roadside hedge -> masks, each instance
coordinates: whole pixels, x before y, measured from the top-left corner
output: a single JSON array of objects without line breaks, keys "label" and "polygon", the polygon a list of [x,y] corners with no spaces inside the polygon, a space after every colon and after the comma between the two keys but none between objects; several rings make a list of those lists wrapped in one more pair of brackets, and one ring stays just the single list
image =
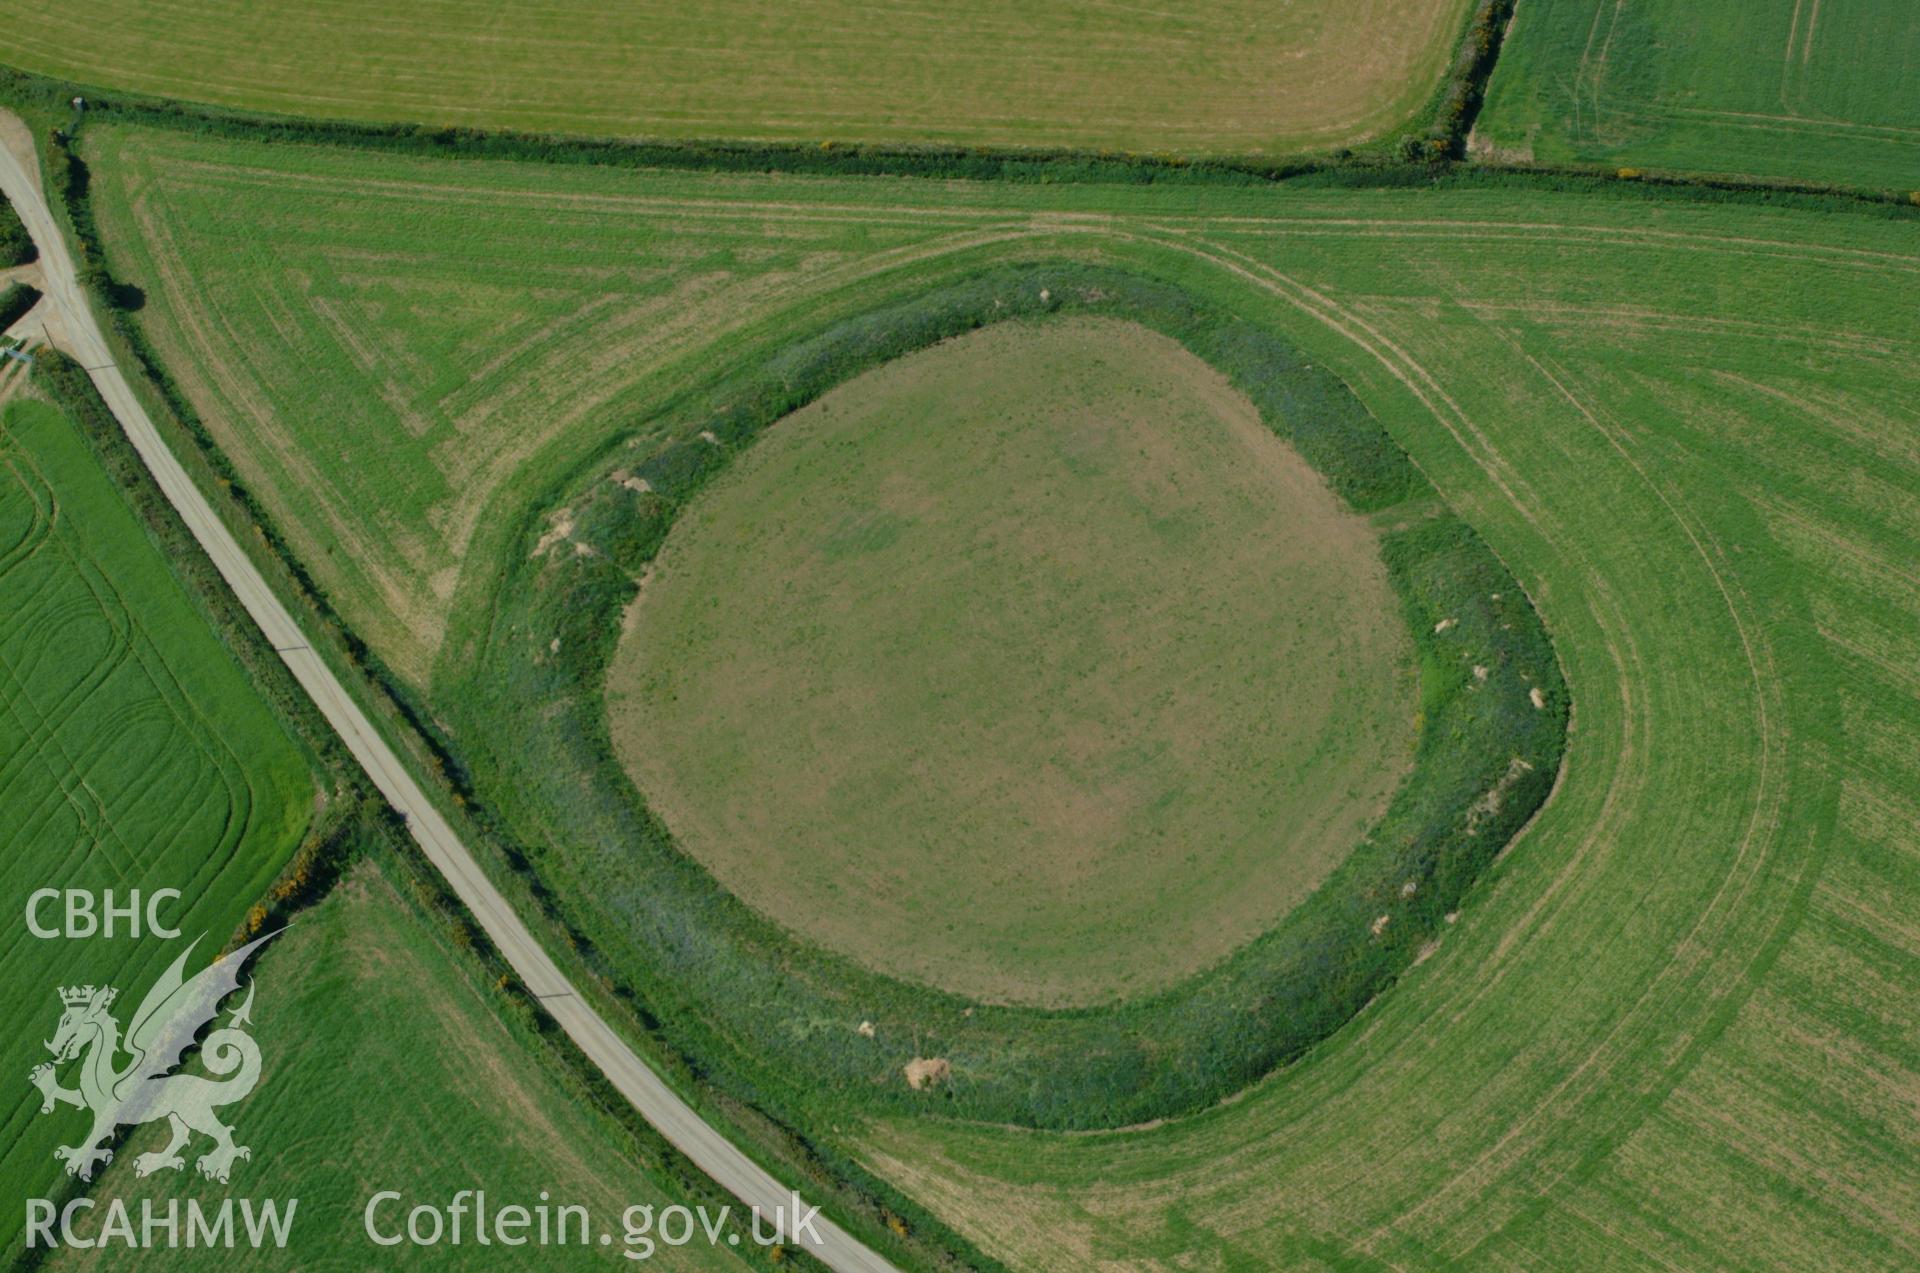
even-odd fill
[{"label": "roadside hedge", "polygon": [[29,284],[13,283],[0,293],[0,330],[8,327],[32,310],[41,298],[41,293]]},{"label": "roadside hedge", "polygon": [[[510,1011],[550,1044],[573,1076],[645,1145],[656,1147],[662,1167],[695,1196],[713,1188],[600,1074],[510,971],[479,925],[420,856],[396,814],[380,799],[230,592],[161,493],[83,367],[55,349],[36,352],[34,383],[86,433],[95,450],[262,694],[296,724],[298,736],[318,753],[336,783],[321,817],[234,941],[321,899],[355,857],[383,843],[412,874],[416,892],[439,914],[458,946],[490,969]],[[761,1110],[704,1084],[702,1072],[673,1050],[652,1053],[650,1063],[699,1095],[778,1159],[811,1164],[805,1180],[877,1249],[931,1268],[993,1270],[1000,1266],[915,1203],[847,1157]],[[115,312],[121,290],[103,268],[82,275],[151,381],[222,489],[289,571],[318,639],[334,642],[405,724],[429,768],[452,788],[457,807],[469,802],[470,780],[438,724],[338,616],[268,520],[127,314]],[[82,261],[100,261],[85,165],[58,134],[47,166],[74,222]],[[469,827],[528,879],[535,903],[551,910],[554,901],[522,855],[490,833],[484,808],[463,809]],[[812,1259],[790,1247],[787,1257],[809,1267]],[[659,1026],[642,1016],[636,1024],[647,1032]]]},{"label": "roadside hedge", "polygon": [[37,259],[38,251],[15,209],[5,199],[0,199],[0,269],[28,263]]}]

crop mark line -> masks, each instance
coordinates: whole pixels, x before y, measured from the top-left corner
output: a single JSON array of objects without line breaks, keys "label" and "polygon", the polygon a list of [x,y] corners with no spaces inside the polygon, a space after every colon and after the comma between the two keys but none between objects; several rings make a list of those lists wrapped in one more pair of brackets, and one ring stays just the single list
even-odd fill
[{"label": "crop mark line", "polygon": [[1790,114],[1794,111],[1791,98],[1796,47],[1799,40],[1801,19],[1806,0],[1795,0],[1794,7],[1790,18],[1788,38],[1783,52],[1779,93],[1782,110]]},{"label": "crop mark line", "polygon": [[1809,64],[1814,43],[1814,39],[1822,8],[1822,0],[1812,0],[1805,32],[1801,45],[1800,60],[1803,67]]},{"label": "crop mark line", "polygon": [[[226,789],[226,808],[219,842],[197,858],[195,878],[223,867],[237,851],[252,820],[254,793],[238,754],[166,664],[112,582],[112,576],[87,547],[69,534],[56,534],[50,524],[46,543],[90,599],[112,638],[113,658],[101,661],[58,705],[63,718],[69,719],[124,666],[136,672],[152,695],[130,705],[162,713],[172,735],[180,736],[205,762],[204,776]],[[109,839],[123,851],[120,872],[128,874],[153,857],[165,857],[192,828],[183,823],[175,826],[168,841],[149,844],[144,855],[126,840],[104,799],[86,776],[89,768],[67,747],[47,708],[38,702],[13,660],[0,649],[0,667],[15,687],[14,702],[34,710],[45,727],[43,741],[36,753],[81,820],[82,827],[96,826],[95,847],[105,851]],[[6,458],[16,480],[26,485],[19,466],[26,465],[40,486],[52,487],[31,456],[18,448]],[[93,807],[93,818],[81,809],[66,778],[44,758],[46,748],[56,752]],[[173,580],[172,570],[163,567],[166,578]]]}]

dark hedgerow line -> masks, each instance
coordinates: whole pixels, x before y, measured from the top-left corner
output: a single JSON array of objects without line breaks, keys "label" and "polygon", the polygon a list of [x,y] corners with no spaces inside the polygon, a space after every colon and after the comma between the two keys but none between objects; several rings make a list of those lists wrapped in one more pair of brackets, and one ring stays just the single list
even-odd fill
[{"label": "dark hedgerow line", "polygon": [[470,795],[462,773],[453,768],[431,715],[371,648],[342,619],[323,590],[291,548],[279,528],[163,364],[140,325],[132,317],[145,302],[139,290],[112,277],[104,264],[105,255],[91,201],[90,172],[67,133],[55,132],[45,153],[49,189],[72,225],[81,283],[107,316],[114,336],[127,347],[139,371],[164,402],[163,423],[178,426],[192,444],[180,457],[196,470],[195,479],[205,490],[209,480],[217,484],[241,518],[272,550],[271,560],[284,573],[292,595],[306,608],[309,620],[332,646],[379,690],[389,708],[408,724],[412,738],[427,748],[429,765],[463,797]]},{"label": "dark hedgerow line", "polygon": [[[1634,199],[1757,203],[1829,211],[1875,209],[1895,215],[1920,217],[1908,191],[1648,170],[1627,176],[1608,165],[1515,166],[1458,162],[1495,64],[1512,0],[1482,0],[1466,30],[1453,72],[1442,84],[1423,128],[1356,149],[1283,157],[1198,158],[1062,148],[971,147],[603,139],[454,127],[325,120],[235,110],[93,87],[0,66],[0,100],[45,116],[56,111],[68,117],[63,136],[94,114],[124,122],[243,140],[341,146],[434,156],[696,171],[879,176],[1014,182],[1254,186],[1280,184],[1319,188],[1522,186],[1552,193],[1610,194]],[[68,112],[73,97],[85,98],[85,111]],[[0,225],[0,261],[4,261],[5,227]]]},{"label": "dark hedgerow line", "polygon": [[1516,0],[1480,0],[1458,54],[1437,121],[1447,142],[1447,158],[1465,159],[1468,138],[1484,103],[1487,89],[1514,13]]},{"label": "dark hedgerow line", "polygon": [[[1439,503],[1432,487],[1344,383],[1264,328],[1205,306],[1173,286],[1109,267],[1057,264],[996,267],[833,328],[678,400],[629,434],[680,439],[645,455],[618,439],[550,501],[571,511],[573,540],[591,553],[530,554],[547,517],[531,513],[510,562],[489,633],[467,679],[448,686],[440,705],[489,804],[484,816],[521,848],[518,856],[604,981],[622,987],[655,1036],[704,1078],[797,1126],[837,1109],[860,1113],[925,1111],[1046,1128],[1116,1127],[1192,1111],[1224,1098],[1330,1036],[1412,963],[1486,866],[1544,801],[1559,767],[1567,696],[1549,640],[1519,585],[1469,527],[1444,510],[1383,536],[1383,556],[1421,660],[1423,721],[1414,770],[1371,833],[1307,902],[1224,962],[1159,995],[1110,1006],[1052,1011],[982,1004],[876,973],[797,940],[734,897],[677,847],[613,756],[602,686],[627,603],[682,507],[762,430],[832,387],[890,359],[994,322],[1093,313],[1140,322],[1174,338],[1228,376],[1357,512]],[[900,1070],[915,1054],[948,1057],[956,1080],[936,1095],[908,1091]],[[872,1019],[877,1038],[854,1028]]]},{"label": "dark hedgerow line", "polygon": [[[34,352],[30,384],[74,426],[91,454],[122,497],[191,603],[301,754],[325,798],[298,846],[234,933],[222,935],[220,950],[230,951],[252,936],[283,924],[324,897],[363,848],[370,828],[385,810],[334,735],[298,687],[163,494],[85,371],[63,352],[43,347]],[[64,1176],[52,1198],[60,1206],[85,1191],[83,1183]],[[16,1263],[22,1270],[43,1267],[52,1247],[39,1247],[23,1253]],[[0,297],[0,313],[17,291],[35,291],[17,284]]]},{"label": "dark hedgerow line", "polygon": [[38,251],[17,213],[7,201],[0,200],[0,268],[8,268],[37,260]]},{"label": "dark hedgerow line", "polygon": [[[499,952],[408,836],[398,817],[374,791],[244,610],[158,487],[86,372],[63,352],[36,350],[31,383],[74,424],[225,648],[244,666],[250,682],[296,739],[318,756],[317,772],[332,782],[324,808],[293,855],[222,949],[228,950],[262,932],[285,925],[327,897],[351,865],[366,857],[397,873],[423,921],[438,924],[459,952],[473,960],[480,982],[491,982],[500,993],[498,1009],[555,1053],[558,1078],[620,1125],[636,1155],[686,1198],[717,1208],[734,1201],[634,1110],[515,979]],[[953,1262],[989,1269],[997,1266],[958,1244]],[[38,1247],[21,1258],[19,1269],[43,1268],[52,1247]],[[739,1248],[750,1263],[771,1268],[776,1261],[756,1245]],[[64,1180],[54,1200],[61,1205],[84,1190],[78,1181]],[[784,1254],[801,1257],[798,1267],[815,1266],[796,1248]],[[898,1209],[918,1216],[903,1202]]]},{"label": "dark hedgerow line", "polygon": [[41,293],[31,285],[16,282],[6,287],[4,291],[0,291],[0,329],[6,328],[28,313],[41,298]]},{"label": "dark hedgerow line", "polygon": [[65,353],[49,348],[35,349],[30,383],[75,425],[214,634],[244,671],[251,686],[305,754],[316,778],[330,785],[323,810],[248,924],[255,930],[318,899],[342,867],[340,826],[357,818],[360,804],[376,797],[336,735],[278,657],[156,483],[84,369]]},{"label": "dark hedgerow line", "polygon": [[738,142],[721,139],[653,140],[522,133],[508,130],[333,119],[235,108],[83,84],[0,65],[0,98],[64,112],[77,98],[87,104],[71,117],[76,124],[86,109],[214,131],[246,130],[246,135],[406,148],[418,145],[477,147],[500,157],[725,169],[768,166],[783,171],[882,172],[897,175],[1054,180],[1154,180],[1176,172],[1214,179],[1274,180],[1310,167],[1384,161],[1459,158],[1491,75],[1514,0],[1476,0],[1445,75],[1421,111],[1387,136],[1325,153],[1304,152],[1284,158],[995,145]]}]

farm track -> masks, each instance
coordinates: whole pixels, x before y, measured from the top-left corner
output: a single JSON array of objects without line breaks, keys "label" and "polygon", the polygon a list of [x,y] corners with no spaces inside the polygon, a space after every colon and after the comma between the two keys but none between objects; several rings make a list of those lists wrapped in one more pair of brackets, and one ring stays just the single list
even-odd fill
[{"label": "farm track", "polygon": [[[328,665],[314,652],[301,629],[172,454],[116,363],[81,290],[71,255],[42,193],[30,134],[18,117],[0,113],[0,188],[26,224],[40,252],[49,298],[65,321],[70,353],[81,361],[163,492],[273,647],[389,803],[402,814],[415,841],[526,985],[587,1056],[652,1125],[722,1187],[767,1214],[790,1203],[792,1192],[730,1143],[661,1080],[578,994],[503,898]],[[891,1269],[890,1264],[824,1217],[818,1223],[820,1241],[806,1247],[831,1268],[861,1272]]]}]

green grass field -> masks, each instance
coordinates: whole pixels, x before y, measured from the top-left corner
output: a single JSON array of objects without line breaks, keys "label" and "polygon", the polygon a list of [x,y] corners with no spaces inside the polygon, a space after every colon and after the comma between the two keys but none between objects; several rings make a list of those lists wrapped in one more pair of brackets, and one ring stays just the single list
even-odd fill
[{"label": "green grass field", "polygon": [[[382,1209],[376,1218],[384,1234],[404,1225],[406,1209],[422,1201],[444,1207],[459,1189],[485,1189],[492,1207],[565,1203],[588,1207],[594,1235],[610,1230],[617,1239],[610,1247],[550,1247],[531,1256],[556,1267],[624,1267],[621,1218],[629,1206],[663,1207],[693,1201],[660,1185],[625,1133],[588,1105],[537,1059],[544,1046],[500,1017],[497,998],[408,898],[406,877],[378,856],[363,861],[256,962],[255,1031],[266,1059],[258,1092],[233,1114],[239,1136],[256,1148],[242,1187],[227,1188],[191,1177],[133,1176],[133,1156],[164,1141],[164,1131],[150,1127],[133,1136],[92,1195],[100,1209],[121,1198],[138,1221],[142,1201],[196,1198],[211,1209],[230,1195],[298,1201],[287,1247],[248,1254],[252,1268],[362,1269],[395,1260],[410,1268],[525,1268],[532,1248],[482,1247],[470,1239],[459,1246],[380,1248],[365,1236],[362,1211],[376,1191],[400,1191],[405,1201]],[[205,1251],[137,1251],[117,1245],[96,1254],[63,1249],[49,1268],[204,1268]],[[730,1250],[701,1243],[657,1249],[647,1268],[744,1268]],[[82,1224],[97,1229],[104,1210]]]},{"label": "green grass field", "polygon": [[[1065,1136],[904,1116],[823,1120],[862,1160],[993,1254],[1024,1268],[1127,1258],[1217,1265],[1902,1268],[1920,1259],[1912,1106],[1920,1049],[1907,1004],[1920,977],[1911,913],[1920,889],[1920,682],[1920,498],[1915,221],[1886,214],[1462,183],[1389,190],[1030,186],[536,168],[241,144],[165,133],[90,131],[95,197],[116,268],[148,291],[141,322],[295,537],[431,536],[460,573],[436,602],[436,644],[390,616],[365,631],[434,694],[478,693],[458,672],[493,613],[487,587],[531,512],[618,435],[643,435],[704,366],[746,364],[804,334],[999,261],[1070,257],[1151,274],[1274,329],[1342,377],[1523,582],[1550,628],[1576,708],[1556,796],[1419,963],[1351,1028],[1219,1110],[1123,1133]],[[468,446],[442,413],[416,432],[392,403],[428,384],[443,398],[508,356],[524,360],[514,383],[566,422],[503,459],[513,396],[473,416]],[[309,558],[356,622],[398,610],[340,556]],[[491,481],[439,484],[426,438],[498,471]],[[464,538],[449,508],[480,500]]]},{"label": "green grass field", "polygon": [[1654,0],[1627,5],[1605,0],[1531,0],[1520,8],[1494,74],[1478,127],[1481,139],[1503,157],[1556,163],[1569,160],[1909,191],[1920,189],[1920,97],[1912,87],[1920,68],[1920,11],[1904,0],[1861,0],[1846,4],[1809,0],[1714,1]]},{"label": "green grass field", "polygon": [[782,422],[678,521],[631,615],[608,681],[614,743],[650,803],[685,847],[743,899],[857,961],[987,1001],[1083,1002],[1162,990],[1250,941],[1310,893],[1377,819],[1412,759],[1417,707],[1409,641],[1371,529],[1259,421],[1258,411],[1219,374],[1164,336],[1106,319],[995,327],[899,360],[843,386]]},{"label": "green grass field", "polygon": [[[287,185],[284,150],[203,145],[174,135],[89,129],[88,151],[117,195],[100,203],[104,232],[121,269],[150,281],[148,331],[210,428],[343,614],[406,677],[425,681],[463,581],[464,562],[493,560],[543,475],[624,424],[641,392],[695,374],[717,337],[760,312],[834,283],[872,290],[874,276],[910,263],[959,227],[768,207],[782,228],[778,243],[738,256],[732,215],[699,207],[708,183],[692,181],[693,202],[638,174],[609,183],[605,171],[479,166],[470,182],[441,183],[442,169],[388,166],[400,185],[368,184],[363,157],[329,151],[295,152],[303,172],[297,190]],[[228,251],[247,238],[279,245],[273,255]]]},{"label": "green grass field", "polygon": [[1411,121],[1439,89],[1468,7],[1466,0],[1277,5],[1227,0],[1198,9],[990,0],[956,11],[903,4],[860,5],[843,0],[707,0],[665,8],[554,0],[534,9],[497,3],[341,3],[265,9],[236,0],[199,0],[161,7],[117,0],[58,7],[0,4],[0,62],[107,88],[326,118],[449,124],[619,137],[779,139],[1101,148],[1189,153],[1282,153],[1365,141]]},{"label": "green grass field", "polygon": [[[9,1259],[21,1255],[21,1198],[68,1196],[52,1146],[78,1140],[87,1122],[71,1108],[39,1115],[40,1096],[24,1080],[61,1010],[55,986],[86,981],[118,985],[123,1023],[153,977],[202,931],[201,959],[211,958],[284,865],[314,814],[314,775],[195,601],[77,426],[48,403],[21,395],[37,383],[16,364],[0,385],[0,572],[9,606],[0,630],[1,799],[8,811],[6,904],[17,917],[34,888],[181,888],[185,900],[164,913],[183,940],[33,940],[17,922],[8,961],[11,1005],[21,1024],[6,1063],[22,1079],[8,1109],[0,1179],[9,1200],[0,1243]],[[489,1188],[496,1203],[536,1203],[540,1190],[587,1208],[616,1244],[564,1253],[573,1265],[615,1266],[627,1206],[717,1202],[709,1185],[692,1197],[664,1170],[658,1153],[601,1112],[506,1004],[405,865],[376,849],[256,963],[255,1032],[266,1058],[257,1092],[224,1112],[255,1152],[224,1187],[187,1172],[135,1178],[135,1157],[166,1139],[156,1126],[132,1131],[87,1191],[97,1205],[80,1229],[97,1231],[110,1199],[146,1200],[299,1198],[293,1242],[267,1266],[360,1268],[382,1252],[363,1238],[361,1208],[377,1188],[440,1204],[461,1188]],[[513,1252],[468,1247],[418,1251],[410,1264],[517,1268]],[[739,1266],[733,1251],[700,1245],[655,1251],[666,1267]],[[119,1246],[96,1257],[63,1250],[49,1264],[151,1266],[156,1253]],[[197,1267],[205,1253],[178,1253],[179,1267]],[[47,905],[39,919],[58,923],[58,906]]]},{"label": "green grass field", "polygon": [[[315,784],[306,759],[254,692],[72,423],[42,401],[15,398],[0,418],[0,694],[0,804],[6,809],[4,886],[0,906],[10,918],[6,1006],[17,1024],[0,1065],[16,1081],[6,1090],[0,1173],[8,1198],[46,1194],[62,1180],[54,1146],[76,1143],[87,1127],[71,1108],[40,1116],[40,1095],[24,1081],[63,1010],[56,987],[85,982],[118,986],[128,1009],[187,941],[200,936],[203,958],[223,945],[296,848],[315,811]],[[179,942],[118,936],[35,939],[23,919],[31,893],[44,888],[130,891],[175,888],[184,895],[161,916],[183,933]],[[0,1245],[12,1250],[21,1232],[21,1210],[10,1206],[0,1218]],[[60,905],[43,905],[41,925],[60,925]]]}]

